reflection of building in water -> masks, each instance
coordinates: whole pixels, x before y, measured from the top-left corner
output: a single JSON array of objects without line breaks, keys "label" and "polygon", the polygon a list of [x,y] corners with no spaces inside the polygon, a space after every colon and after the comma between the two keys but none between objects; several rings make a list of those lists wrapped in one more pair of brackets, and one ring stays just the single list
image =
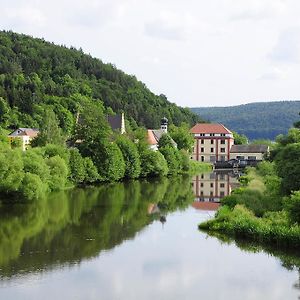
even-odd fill
[{"label": "reflection of building in water", "polygon": [[227,172],[215,172],[202,174],[195,177],[192,182],[194,195],[195,195],[195,201],[206,202],[219,202],[221,198],[229,195],[233,189],[237,188],[239,184],[238,181],[238,175],[231,172],[225,171]]}]

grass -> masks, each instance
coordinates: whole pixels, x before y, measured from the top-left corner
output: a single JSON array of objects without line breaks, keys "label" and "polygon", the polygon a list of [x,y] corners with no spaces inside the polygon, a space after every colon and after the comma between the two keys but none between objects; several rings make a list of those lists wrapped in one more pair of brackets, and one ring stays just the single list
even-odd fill
[{"label": "grass", "polygon": [[225,233],[230,236],[235,238],[250,239],[259,242],[271,244],[282,247],[291,248],[295,248],[300,246],[300,226],[296,224],[290,224],[289,219],[286,212],[282,211],[278,212],[271,212],[267,213],[261,218],[255,216],[253,212],[241,205],[236,205],[233,210],[226,206],[221,207],[217,213],[216,218],[200,224],[198,228],[206,231],[219,232]]}]

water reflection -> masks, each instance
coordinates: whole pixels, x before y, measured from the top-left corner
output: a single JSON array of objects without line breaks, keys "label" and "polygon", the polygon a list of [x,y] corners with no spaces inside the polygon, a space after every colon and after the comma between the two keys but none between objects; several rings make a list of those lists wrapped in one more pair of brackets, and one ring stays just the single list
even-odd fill
[{"label": "water reflection", "polygon": [[79,263],[83,259],[87,259],[98,255],[100,251],[110,249],[128,239],[132,239],[140,230],[156,219],[165,224],[167,212],[186,208],[193,200],[193,195],[190,186],[190,179],[186,177],[179,177],[170,179],[164,178],[160,180],[150,182],[146,181],[137,181],[125,183],[117,183],[96,188],[78,189],[51,194],[49,198],[29,204],[4,205],[0,207],[0,277],[9,277],[23,273],[41,271],[49,268]]},{"label": "water reflection", "polygon": [[230,195],[233,190],[239,186],[238,178],[241,176],[241,173],[230,170],[225,170],[223,171],[215,171],[210,173],[206,173],[200,174],[194,177],[192,182],[193,190],[195,196],[195,200],[193,204],[193,207],[200,210],[209,211],[214,211],[218,209],[220,200],[224,197]]},{"label": "water reflection", "polygon": [[[210,191],[210,179],[214,183],[229,183],[229,191],[235,187],[237,179],[229,174],[200,175],[192,181],[187,177],[167,178],[151,181],[136,181],[125,183],[117,183],[94,188],[78,189],[52,194],[48,198],[32,204],[0,205],[0,298],[8,300],[63,299],[212,299],[296,299],[299,286],[298,275],[300,264],[299,255],[261,247],[231,240],[221,236],[214,237],[198,231],[197,224],[206,219],[207,215],[190,207],[196,203],[219,204],[208,200],[201,202],[195,192],[201,188],[201,178]],[[219,191],[228,191],[228,184],[222,188],[218,185]],[[219,201],[220,197],[216,197],[213,201]]]}]

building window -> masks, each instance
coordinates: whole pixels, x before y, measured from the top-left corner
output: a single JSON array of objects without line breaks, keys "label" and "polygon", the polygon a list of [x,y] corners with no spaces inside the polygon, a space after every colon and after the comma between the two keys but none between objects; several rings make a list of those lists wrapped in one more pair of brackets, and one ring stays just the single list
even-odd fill
[{"label": "building window", "polygon": [[221,144],[225,144],[225,140],[223,138],[221,141]]},{"label": "building window", "polygon": [[224,197],[225,195],[224,191],[221,191],[220,193],[220,197]]},{"label": "building window", "polygon": [[212,198],[213,194],[213,191],[210,191],[210,195]]},{"label": "building window", "polygon": [[200,184],[200,187],[203,187],[204,185],[202,181]]},{"label": "building window", "polygon": [[202,197],[204,195],[203,191],[201,191],[200,194]]},{"label": "building window", "polygon": [[201,152],[203,153],[204,152],[204,148],[202,146],[201,148]]},{"label": "building window", "polygon": [[221,153],[225,153],[225,148],[221,148]]},{"label": "building window", "polygon": [[204,156],[201,156],[201,161],[204,162]]},{"label": "building window", "polygon": [[204,133],[200,133],[200,136],[205,136],[205,134]]},{"label": "building window", "polygon": [[212,182],[211,184],[210,182],[210,186],[212,189],[214,184]]},{"label": "building window", "polygon": [[256,156],[248,156],[248,160],[256,160]]},{"label": "building window", "polygon": [[222,137],[227,136],[223,133],[221,133],[221,136],[224,136]]},{"label": "building window", "polygon": [[204,179],[204,174],[201,174],[201,179]]},{"label": "building window", "polygon": [[204,139],[201,139],[201,144],[204,144]]},{"label": "building window", "polygon": [[214,152],[214,148],[211,148],[211,152],[213,153]]},{"label": "building window", "polygon": [[216,156],[210,156],[210,162],[213,162],[213,164],[216,160]]},{"label": "building window", "polygon": [[220,188],[224,188],[225,186],[225,184],[224,183],[220,183]]},{"label": "building window", "polygon": [[213,133],[211,133],[210,136],[215,136],[215,134]]},{"label": "building window", "polygon": [[242,160],[244,160],[244,156],[238,156],[235,158]]},{"label": "building window", "polygon": [[220,160],[224,162],[226,159],[227,158],[223,155],[221,155],[220,158]]},{"label": "building window", "polygon": [[211,140],[211,144],[214,144],[214,140],[212,138]]}]

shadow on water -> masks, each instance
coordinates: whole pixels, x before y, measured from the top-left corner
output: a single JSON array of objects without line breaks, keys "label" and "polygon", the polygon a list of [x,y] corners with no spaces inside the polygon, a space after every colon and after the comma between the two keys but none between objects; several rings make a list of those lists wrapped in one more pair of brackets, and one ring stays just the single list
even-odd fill
[{"label": "shadow on water", "polygon": [[83,260],[98,256],[101,251],[111,249],[120,244],[125,240],[131,239],[150,223],[156,220],[166,223],[167,213],[180,209],[184,209],[192,203],[194,198],[189,177],[176,177],[171,179],[165,178],[149,181],[135,181],[124,183],[116,183],[93,188],[69,190],[52,194],[47,198],[28,204],[0,205],[0,278],[8,278],[34,272],[40,272],[51,269],[78,264]]}]

